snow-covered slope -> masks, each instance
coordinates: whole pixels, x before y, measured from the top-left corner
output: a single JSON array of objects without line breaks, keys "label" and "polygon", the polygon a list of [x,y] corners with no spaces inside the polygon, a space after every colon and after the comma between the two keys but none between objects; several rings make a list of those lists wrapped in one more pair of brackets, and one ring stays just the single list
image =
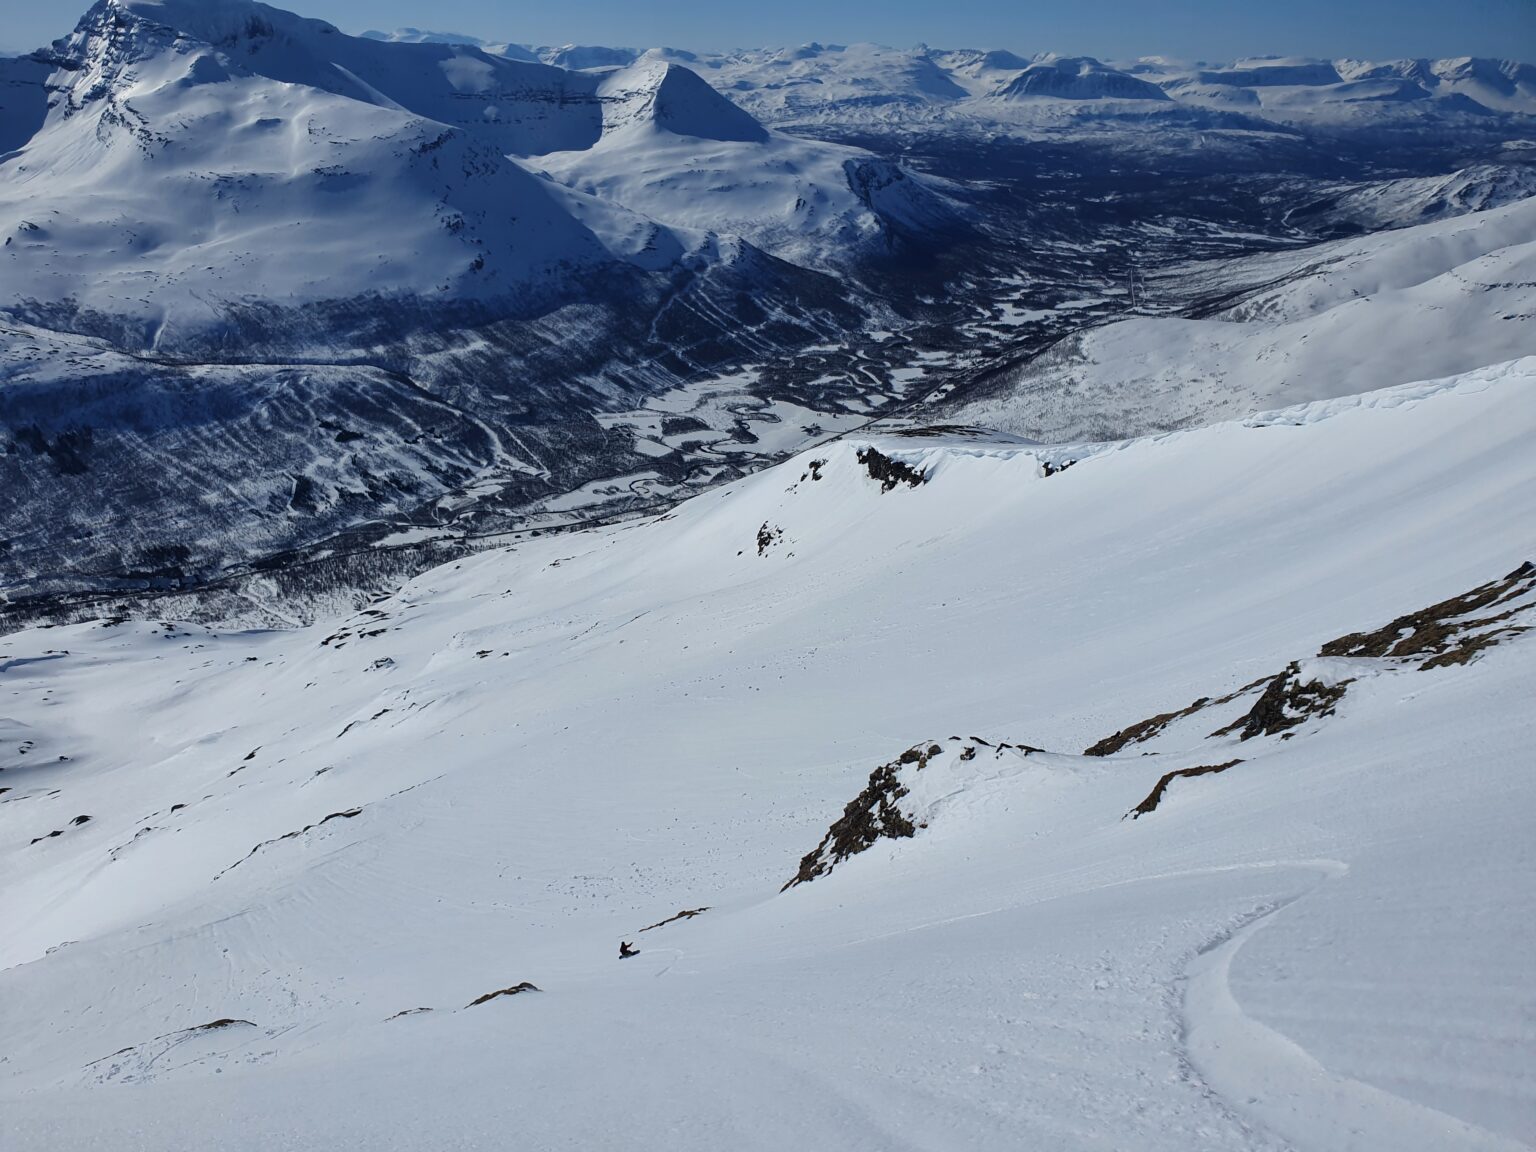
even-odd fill
[{"label": "snow-covered slope", "polygon": [[[1159,439],[1051,449],[953,432],[835,443],[638,525],[530,541],[432,572],[365,611],[311,630],[220,634],[172,623],[91,623],[0,640],[0,920],[0,1127],[9,1148],[76,1149],[98,1138],[162,1149],[451,1147],[1060,1149],[1518,1149],[1531,1130],[1533,892],[1529,702],[1536,680],[1531,554],[1536,541],[1536,359]],[[869,844],[803,884],[830,824],[829,848]]]},{"label": "snow-covered slope", "polygon": [[1479,164],[1441,176],[1406,178],[1336,188],[1289,211],[1288,218],[1307,227],[1330,226],[1341,231],[1371,231],[1408,226],[1503,206],[1536,195],[1536,164]]},{"label": "snow-covered slope", "polygon": [[600,70],[626,66],[634,62],[640,54],[635,49],[618,47],[588,46],[570,44],[558,47],[540,48],[537,53],[539,58],[552,65],[575,70],[595,69]]},{"label": "snow-covered slope", "polygon": [[1234,302],[1202,319],[1147,317],[1125,320],[1073,335],[995,383],[989,395],[965,399],[946,417],[1045,438],[1110,436],[1174,428],[1245,415],[1260,408],[1329,398],[1402,383],[1427,374],[1450,374],[1536,351],[1536,199],[1525,199],[1502,208],[1287,254],[1254,258],[1202,274],[1213,289],[1227,283]]},{"label": "snow-covered slope", "polygon": [[764,143],[769,133],[751,117],[713,89],[693,71],[664,59],[651,59],[606,75],[599,85],[598,94],[603,104],[603,136],[610,137],[635,129],[648,129],[717,142]]},{"label": "snow-covered slope", "polygon": [[1408,61],[1379,64],[1365,62],[1268,58],[1238,62],[1226,68],[1193,70],[1167,69],[1146,77],[1164,87],[1176,99],[1197,104],[1247,108],[1261,115],[1286,122],[1398,116],[1393,107],[1411,116],[1426,117],[1441,113],[1517,113],[1527,117],[1536,111],[1536,70],[1518,62],[1477,59]]},{"label": "snow-covered slope", "polygon": [[[252,4],[201,5],[102,0],[69,41],[51,83],[57,95],[44,127],[5,165],[0,187],[0,283],[12,304],[66,307],[106,317],[105,324],[143,330],[138,346],[174,345],[178,329],[219,328],[231,305],[281,306],[364,296],[536,300],[560,295],[575,273],[615,259],[541,182],[501,155],[494,143],[406,110],[350,73],[302,50],[309,39],[348,40],[325,26]],[[416,46],[354,41],[383,51],[412,52]],[[173,17],[195,31],[178,32],[156,22]]]},{"label": "snow-covered slope", "polygon": [[1519,61],[1468,57],[1395,61],[1382,64],[1357,61],[1339,61],[1337,67],[1342,78],[1355,82],[1400,78],[1433,95],[1444,98],[1459,98],[1489,109],[1530,114],[1536,110],[1536,67]]},{"label": "snow-covered slope", "polygon": [[893,232],[924,239],[956,221],[957,211],[924,181],[911,175],[898,163],[858,150],[769,132],[686,67],[649,56],[631,67],[608,73],[599,87],[604,119],[602,139],[590,149],[541,156],[530,163],[566,185],[667,224],[740,236],[781,258],[815,267],[836,267],[892,242]]},{"label": "snow-covered slope", "polygon": [[[535,62],[515,60],[468,45],[430,41],[387,42],[345,35],[330,24],[249,0],[98,0],[66,51],[94,63],[93,57],[126,61],[161,52],[178,42],[200,52],[198,45],[212,45],[229,65],[269,79],[317,88],[351,99],[396,109],[473,133],[505,153],[529,153],[582,146],[596,138],[601,118],[591,78]],[[79,43],[86,32],[97,42]]]}]

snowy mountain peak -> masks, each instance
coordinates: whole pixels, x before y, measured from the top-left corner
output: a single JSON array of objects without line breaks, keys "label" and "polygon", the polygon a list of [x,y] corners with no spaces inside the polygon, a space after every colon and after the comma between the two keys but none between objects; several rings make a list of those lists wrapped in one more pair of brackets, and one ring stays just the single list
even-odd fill
[{"label": "snowy mountain peak", "polygon": [[540,56],[526,45],[488,41],[466,34],[425,30],[412,27],[403,27],[390,32],[369,30],[359,34],[362,39],[391,43],[463,45],[478,48],[490,54],[524,62],[541,63]]},{"label": "snowy mountain peak", "polygon": [[767,129],[689,69],[662,59],[648,57],[609,76],[600,85],[605,133],[646,125],[678,135],[710,140],[761,143],[768,139]]},{"label": "snowy mountain peak", "polygon": [[122,28],[137,23],[168,29],[186,38],[220,46],[231,47],[243,41],[302,38],[311,35],[342,35],[336,27],[324,21],[305,17],[252,0],[100,0],[82,21],[81,27],[91,24],[99,27],[104,20]]},{"label": "snowy mountain peak", "polygon": [[550,65],[573,70],[604,69],[628,66],[636,61],[641,54],[634,49],[570,44],[556,48],[540,50],[540,58]]},{"label": "snowy mountain peak", "polygon": [[1203,72],[1201,76],[1209,81],[1249,87],[1289,86],[1302,85],[1313,86],[1339,83],[1342,78],[1336,66],[1331,62],[1298,58],[1279,58],[1265,57],[1236,60],[1227,68]]},{"label": "snowy mountain peak", "polygon": [[994,50],[983,53],[979,62],[981,68],[985,70],[1022,70],[1029,67],[1030,62],[1011,52],[1004,50]]},{"label": "snowy mountain peak", "polygon": [[[159,59],[156,74],[164,72],[166,62],[204,48],[217,57],[204,66],[210,76],[222,69],[310,88],[470,130],[503,153],[528,154],[591,145],[602,129],[594,79],[540,63],[493,54],[473,45],[440,41],[395,41],[345,35],[324,21],[312,20],[250,0],[222,0],[205,6],[192,0],[99,0],[68,39],[55,45],[55,62],[73,76],[66,81],[78,104],[105,93],[129,65]],[[129,83],[143,79],[133,70]]]},{"label": "snowy mountain peak", "polygon": [[432,31],[406,26],[390,32],[375,30],[367,30],[360,34],[362,38],[387,42],[463,44],[482,48],[486,44],[480,38],[461,33]]}]

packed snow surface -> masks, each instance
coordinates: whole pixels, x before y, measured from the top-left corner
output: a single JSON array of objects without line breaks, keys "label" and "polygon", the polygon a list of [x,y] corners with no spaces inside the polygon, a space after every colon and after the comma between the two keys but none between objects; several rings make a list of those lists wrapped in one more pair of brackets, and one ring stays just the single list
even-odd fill
[{"label": "packed snow surface", "polygon": [[[301,631],[221,634],[173,622],[95,622],[0,639],[0,1127],[6,1147],[774,1149],[1519,1149],[1536,1130],[1532,723],[1536,649],[1528,578],[1512,576],[1501,641],[1462,663],[1423,669],[1387,657],[1317,656],[1321,645],[1505,577],[1536,552],[1536,358],[1156,439],[1049,447],[961,430],[832,443],[641,523],[528,541],[431,572],[358,614]],[[902,768],[914,835],[876,841],[810,882],[780,890],[877,769],[912,747],[926,766]],[[1253,705],[1252,686],[1288,666],[1329,709],[1279,711],[1280,735],[1207,735]],[[1080,753],[1112,733],[1205,699],[1211,705],[1105,757]],[[1184,770],[1145,816],[1124,819],[1168,773]]]}]

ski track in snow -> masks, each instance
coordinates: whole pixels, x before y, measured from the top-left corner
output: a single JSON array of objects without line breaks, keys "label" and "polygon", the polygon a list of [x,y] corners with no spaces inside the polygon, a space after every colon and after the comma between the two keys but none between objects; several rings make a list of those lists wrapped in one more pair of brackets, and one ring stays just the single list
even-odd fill
[{"label": "ski track in snow", "polygon": [[[1228,982],[1233,961],[1246,943],[1282,913],[1328,883],[1344,878],[1350,865],[1335,859],[1259,861],[1154,874],[1046,898],[1048,902],[1153,883],[1250,871],[1298,871],[1315,875],[1315,882],[1302,892],[1263,904],[1199,948],[1176,984],[1179,1021],[1178,1035],[1191,1072],[1236,1116],[1301,1148],[1327,1152],[1439,1152],[1450,1147],[1487,1152],[1519,1152],[1527,1147],[1445,1114],[1328,1070],[1300,1045],[1244,1012]],[[840,948],[850,949],[913,933],[1017,911],[1019,906],[1014,904],[946,917],[843,943]],[[655,974],[659,977],[672,969],[671,963]]]},{"label": "ski track in snow", "polygon": [[1182,1004],[1182,1039],[1191,1068],[1232,1110],[1301,1148],[1332,1152],[1438,1152],[1451,1147],[1488,1152],[1520,1152],[1525,1146],[1359,1081],[1330,1072],[1301,1046],[1244,1012],[1229,984],[1232,963],[1247,942],[1279,915],[1323,885],[1344,877],[1349,865],[1332,860],[1245,864],[1237,867],[1310,869],[1320,877],[1309,890],[1261,907],[1200,949],[1186,971]]}]

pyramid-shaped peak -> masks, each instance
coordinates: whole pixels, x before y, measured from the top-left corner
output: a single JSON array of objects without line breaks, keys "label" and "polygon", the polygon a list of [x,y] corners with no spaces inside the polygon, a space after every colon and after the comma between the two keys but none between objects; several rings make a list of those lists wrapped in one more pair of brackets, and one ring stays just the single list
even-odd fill
[{"label": "pyramid-shaped peak", "polygon": [[768,139],[768,132],[756,119],[725,97],[694,71],[666,60],[648,56],[632,66],[613,73],[604,80],[598,92],[604,103],[604,132],[646,125],[678,135],[714,140],[762,143]]}]

